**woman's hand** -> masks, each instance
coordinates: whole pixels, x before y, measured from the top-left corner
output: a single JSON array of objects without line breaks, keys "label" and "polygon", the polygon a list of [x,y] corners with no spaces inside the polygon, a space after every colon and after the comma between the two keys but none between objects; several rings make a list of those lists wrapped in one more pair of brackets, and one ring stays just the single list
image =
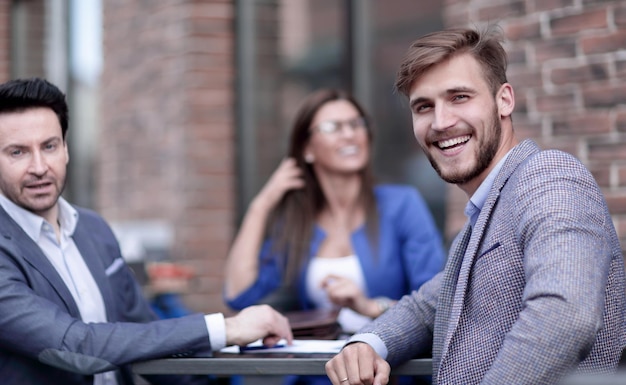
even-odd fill
[{"label": "woman's hand", "polygon": [[[376,299],[368,298],[358,286],[350,279],[340,276],[330,274],[322,282],[322,288],[326,290],[327,296],[332,303],[341,307],[347,307],[363,315],[373,318],[380,316],[386,309],[382,308]],[[396,301],[389,300],[388,306]]]},{"label": "woman's hand", "polygon": [[378,316],[376,303],[365,296],[362,290],[357,286],[355,282],[348,278],[332,274],[325,277],[321,286],[326,292],[329,299],[332,303],[341,307],[347,307],[361,314],[372,317]]},{"label": "woman's hand", "polygon": [[262,189],[255,198],[253,204],[264,206],[267,211],[273,209],[287,192],[294,189],[298,189],[304,187],[304,181],[302,177],[302,170],[297,167],[295,159],[291,158],[284,158]]}]

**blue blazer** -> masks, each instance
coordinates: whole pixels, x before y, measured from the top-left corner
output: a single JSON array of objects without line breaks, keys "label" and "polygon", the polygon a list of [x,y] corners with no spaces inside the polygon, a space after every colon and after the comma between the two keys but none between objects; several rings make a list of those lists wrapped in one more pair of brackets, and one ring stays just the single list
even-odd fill
[{"label": "blue blazer", "polygon": [[[175,355],[185,355],[210,351],[210,344],[203,315],[199,314],[177,319],[155,321],[156,317],[143,297],[141,288],[122,258],[118,244],[111,230],[102,218],[93,212],[78,208],[79,218],[73,239],[91,272],[101,292],[105,304],[108,323],[83,323],[77,306],[63,281],[41,250],[4,211],[0,208],[0,315],[0,377],[3,385],[53,384],[74,385],[93,385],[93,373],[119,369],[117,376],[120,385],[132,384],[132,374],[127,366],[132,362]],[[170,376],[158,376],[151,379],[154,383],[187,383],[193,379]]]},{"label": "blue blazer", "polygon": [[394,366],[432,347],[434,384],[556,384],[564,374],[572,372],[610,372],[615,370],[626,339],[626,310],[624,264],[621,248],[604,198],[592,176],[578,160],[568,154],[556,150],[541,151],[532,141],[526,140],[513,149],[496,177],[473,230],[467,224],[453,243],[445,269],[413,295],[405,297],[391,309],[361,331],[376,333],[388,350],[387,360]]},{"label": "blue blazer", "polygon": [[[399,300],[403,295],[415,290],[441,270],[445,261],[445,255],[440,235],[435,225],[429,209],[416,189],[401,185],[379,185],[375,189],[379,218],[379,231],[377,240],[369,240],[365,225],[353,232],[351,238],[353,249],[359,260],[363,271],[369,297],[383,296]],[[279,262],[283,257],[272,253],[271,240],[265,240],[260,253],[260,270],[256,281],[245,291],[235,298],[225,298],[225,302],[233,309],[240,309],[257,303],[282,285],[282,267]],[[308,262],[301,273],[298,283],[299,301],[302,308],[307,309],[313,306],[306,294],[305,281],[308,266]],[[326,235],[320,227],[315,227],[308,255],[309,259],[315,256]],[[378,247],[373,249],[377,242]]]}]

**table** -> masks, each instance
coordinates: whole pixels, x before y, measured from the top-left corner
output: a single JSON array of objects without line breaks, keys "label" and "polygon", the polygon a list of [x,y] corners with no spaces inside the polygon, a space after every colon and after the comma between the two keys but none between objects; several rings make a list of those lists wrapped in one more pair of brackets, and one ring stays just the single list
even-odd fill
[{"label": "table", "polygon": [[[217,354],[211,358],[171,358],[154,360],[133,364],[133,371],[138,374],[202,374],[225,375],[265,376],[279,376],[288,374],[303,375],[325,375],[325,364],[334,354]],[[432,371],[432,359],[414,359],[392,370],[392,375],[430,375]]]},{"label": "table", "polygon": [[[325,364],[334,354],[218,354],[211,358],[174,358],[151,360],[133,365],[133,371],[137,374],[198,374],[229,375],[242,375],[247,377],[243,384],[276,384],[276,378],[287,374],[304,375],[325,375]],[[626,385],[626,370],[622,369],[616,375],[581,376],[574,376],[566,379],[559,385]],[[432,359],[414,359],[402,365],[392,369],[392,375],[432,375]]]}]

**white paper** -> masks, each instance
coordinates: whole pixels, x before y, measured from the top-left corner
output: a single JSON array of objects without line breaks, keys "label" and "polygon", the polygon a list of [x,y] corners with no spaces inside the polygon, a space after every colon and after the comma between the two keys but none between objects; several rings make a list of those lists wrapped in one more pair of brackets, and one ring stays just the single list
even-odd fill
[{"label": "white paper", "polygon": [[262,348],[263,346],[262,340],[258,340],[246,346],[248,347],[257,348],[252,350],[240,350],[240,346],[229,346],[220,350],[221,353],[235,353],[239,354],[241,352],[248,354],[249,353],[338,353],[347,341],[342,339],[340,340],[293,340],[293,345],[287,345],[286,340],[282,340],[277,344],[282,347],[272,347]]}]

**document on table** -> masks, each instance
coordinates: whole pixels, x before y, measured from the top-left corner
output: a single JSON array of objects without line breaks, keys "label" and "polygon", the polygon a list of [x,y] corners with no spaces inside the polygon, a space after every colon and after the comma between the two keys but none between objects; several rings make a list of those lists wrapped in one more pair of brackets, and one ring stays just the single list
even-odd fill
[{"label": "document on table", "polygon": [[262,340],[258,340],[244,347],[236,346],[229,346],[220,350],[221,353],[295,353],[338,353],[347,341],[342,339],[340,340],[293,340],[293,345],[287,345],[286,340],[281,340],[275,347],[267,347],[263,345]]}]

